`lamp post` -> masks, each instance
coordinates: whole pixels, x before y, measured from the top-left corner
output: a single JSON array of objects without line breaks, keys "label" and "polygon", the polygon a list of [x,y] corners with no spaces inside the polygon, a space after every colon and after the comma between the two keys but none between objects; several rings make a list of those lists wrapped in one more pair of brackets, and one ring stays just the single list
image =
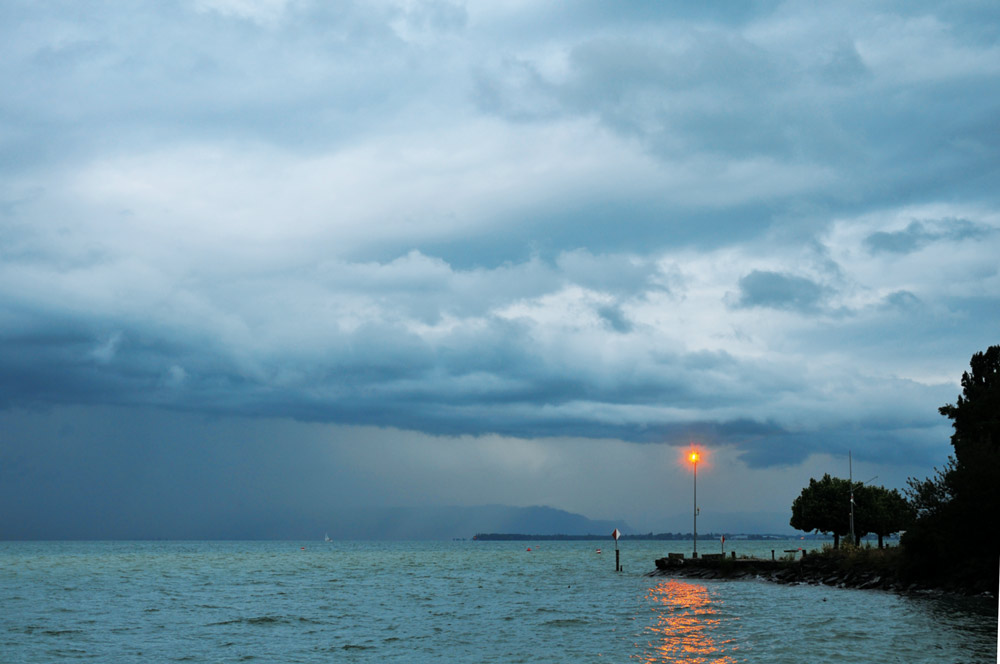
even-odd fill
[{"label": "lamp post", "polygon": [[849,518],[850,538],[851,547],[855,545],[854,511],[854,490],[853,475],[851,451],[849,449],[849,478],[850,500],[850,514]]},{"label": "lamp post", "polygon": [[[850,498],[850,517],[849,521],[850,529],[851,544],[855,546],[856,542],[854,520],[854,508],[855,504],[854,497],[854,490],[855,484],[853,481],[853,476],[852,459],[850,449],[849,452],[849,476]],[[868,480],[858,483],[858,486],[864,486],[878,478],[878,474]]]},{"label": "lamp post", "polygon": [[697,518],[698,514],[697,499],[697,464],[700,457],[698,451],[693,451],[689,453],[689,460],[693,463],[694,477],[693,512],[693,554],[692,558],[697,558]]}]

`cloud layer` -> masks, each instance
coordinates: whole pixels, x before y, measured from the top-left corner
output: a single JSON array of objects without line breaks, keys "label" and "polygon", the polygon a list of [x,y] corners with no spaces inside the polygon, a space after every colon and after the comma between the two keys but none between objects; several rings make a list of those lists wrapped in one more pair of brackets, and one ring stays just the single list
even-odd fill
[{"label": "cloud layer", "polygon": [[997,9],[990,3],[804,6],[765,2],[736,12],[640,5],[629,10],[600,4],[400,2],[346,4],[240,0],[169,3],[10,4],[0,13],[0,296],[0,408],[109,404],[383,427],[441,435],[584,438],[731,445],[751,467],[781,466],[848,449],[878,463],[941,462],[948,430],[935,408],[953,399],[969,355],[999,341],[1000,307],[997,109],[1000,101]]}]

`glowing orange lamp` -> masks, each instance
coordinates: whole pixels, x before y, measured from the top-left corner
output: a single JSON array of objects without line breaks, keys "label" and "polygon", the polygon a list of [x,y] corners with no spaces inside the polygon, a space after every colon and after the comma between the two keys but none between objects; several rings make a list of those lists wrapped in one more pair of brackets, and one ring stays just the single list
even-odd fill
[{"label": "glowing orange lamp", "polygon": [[698,514],[697,499],[697,465],[700,458],[700,454],[697,450],[693,450],[689,453],[688,458],[693,465],[694,477],[693,516],[693,554],[692,558],[697,558],[697,518]]}]

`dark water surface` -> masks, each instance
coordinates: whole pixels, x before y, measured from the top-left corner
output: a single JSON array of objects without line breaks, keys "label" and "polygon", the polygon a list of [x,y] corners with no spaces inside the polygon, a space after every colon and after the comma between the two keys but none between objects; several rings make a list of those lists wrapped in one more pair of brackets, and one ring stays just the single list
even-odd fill
[{"label": "dark water surface", "polygon": [[[686,551],[690,544],[662,542],[623,542],[623,574],[614,573],[614,549],[608,542],[351,542],[0,542],[0,661],[12,663],[73,660],[167,662],[372,662],[395,661],[535,662],[643,661],[653,662],[996,662],[997,616],[992,602],[930,595],[916,596],[809,586],[785,586],[756,581],[696,581],[643,577],[667,550]],[[757,549],[788,548],[794,543],[756,543]]]}]

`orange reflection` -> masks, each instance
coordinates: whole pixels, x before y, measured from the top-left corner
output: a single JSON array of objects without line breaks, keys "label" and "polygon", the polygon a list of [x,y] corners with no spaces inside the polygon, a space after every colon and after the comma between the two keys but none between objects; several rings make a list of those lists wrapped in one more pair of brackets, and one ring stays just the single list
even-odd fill
[{"label": "orange reflection", "polygon": [[738,661],[733,655],[725,653],[728,640],[717,641],[720,622],[706,587],[702,585],[674,580],[668,580],[650,588],[646,597],[656,615],[656,623],[646,628],[655,635],[647,644],[646,652],[640,656],[641,660],[650,663],[662,663],[683,662],[690,664],[709,662],[732,664]]}]

